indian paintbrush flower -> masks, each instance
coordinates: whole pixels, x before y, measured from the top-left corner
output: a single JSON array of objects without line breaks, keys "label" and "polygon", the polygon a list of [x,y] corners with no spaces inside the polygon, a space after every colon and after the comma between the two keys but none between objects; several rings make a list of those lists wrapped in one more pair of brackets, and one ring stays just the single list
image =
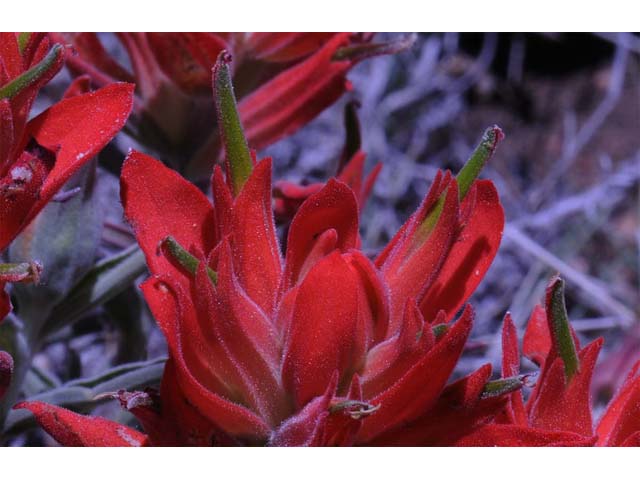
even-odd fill
[{"label": "indian paintbrush flower", "polygon": [[446,384],[460,356],[473,324],[473,309],[468,305],[454,322],[455,315],[474,290],[491,263],[501,239],[505,216],[492,182],[476,179],[479,168],[493,152],[503,133],[496,126],[488,129],[468,165],[456,178],[448,172],[437,174],[427,198],[374,262],[359,251],[358,198],[348,185],[334,178],[303,202],[290,223],[285,254],[280,251],[272,209],[271,158],[256,161],[242,132],[229,78],[228,56],[222,52],[214,70],[214,89],[226,155],[226,174],[216,165],[212,179],[213,204],[199,189],[152,157],[133,151],[127,156],[121,176],[124,211],[146,256],[151,276],[140,288],[170,347],[159,396],[151,392],[119,392],[115,397],[140,420],[146,435],[114,422],[82,416],[38,401],[17,406],[30,409],[44,428],[62,443],[78,445],[209,445],[214,444],[325,445],[393,444],[405,438],[405,432],[418,425],[431,432],[430,442],[448,445],[451,431],[470,433],[503,410],[509,393],[523,385],[519,378],[490,381],[490,364],[451,385]]}]

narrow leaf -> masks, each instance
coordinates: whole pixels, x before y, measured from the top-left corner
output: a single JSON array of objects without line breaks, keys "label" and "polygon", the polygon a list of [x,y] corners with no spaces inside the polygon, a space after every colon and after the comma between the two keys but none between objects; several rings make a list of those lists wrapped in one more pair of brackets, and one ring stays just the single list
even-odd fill
[{"label": "narrow leaf", "polygon": [[49,320],[44,328],[45,335],[51,334],[61,328],[74,322],[87,311],[100,305],[109,300],[130,286],[135,279],[146,272],[146,267],[143,252],[135,245],[100,262],[84,276],[65,298],[53,309]]}]

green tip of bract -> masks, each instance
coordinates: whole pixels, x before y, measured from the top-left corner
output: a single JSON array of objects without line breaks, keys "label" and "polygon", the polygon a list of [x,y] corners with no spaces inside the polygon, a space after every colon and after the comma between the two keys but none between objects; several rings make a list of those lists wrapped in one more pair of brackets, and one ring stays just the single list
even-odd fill
[{"label": "green tip of bract", "polygon": [[[197,258],[192,255],[185,249],[171,236],[166,236],[161,242],[160,246],[163,251],[174,260],[185,270],[192,275],[195,275],[197,269],[200,262]],[[217,272],[213,271],[211,268],[207,267],[207,273],[212,282],[215,284],[217,283]]]},{"label": "green tip of bract", "polygon": [[504,134],[500,127],[495,125],[485,130],[480,143],[476,148],[467,162],[457,175],[456,178],[458,184],[460,201],[462,201],[466,196],[474,182],[478,177],[482,169],[488,160],[492,157],[499,142],[504,138]]},{"label": "green tip of bract", "polygon": [[[473,185],[487,161],[492,157],[499,142],[504,138],[504,134],[501,128],[495,125],[485,130],[480,143],[476,148],[469,159],[455,178],[458,186],[459,202],[463,201]],[[426,239],[431,231],[435,228],[442,212],[446,190],[438,199],[436,203],[424,220],[420,228],[420,238]]]},{"label": "green tip of bract", "polygon": [[571,330],[565,303],[564,290],[564,281],[559,277],[554,277],[547,288],[546,295],[546,311],[551,337],[558,354],[563,360],[565,372],[568,382],[580,369],[579,360],[573,336]]},{"label": "green tip of bract", "polygon": [[481,396],[483,399],[496,397],[516,391],[523,387],[526,375],[519,375],[511,377],[504,378],[488,382],[485,386]]},{"label": "green tip of bract", "polygon": [[0,99],[11,99],[47,75],[53,75],[57,69],[61,68],[62,64],[63,47],[59,44],[55,44],[44,58],[37,64],[0,88]]},{"label": "green tip of bract", "polygon": [[230,178],[234,194],[238,194],[251,174],[253,167],[253,163],[238,111],[232,83],[229,65],[232,58],[228,52],[222,50],[212,71],[213,79],[213,89],[219,128],[226,155],[227,173]]}]

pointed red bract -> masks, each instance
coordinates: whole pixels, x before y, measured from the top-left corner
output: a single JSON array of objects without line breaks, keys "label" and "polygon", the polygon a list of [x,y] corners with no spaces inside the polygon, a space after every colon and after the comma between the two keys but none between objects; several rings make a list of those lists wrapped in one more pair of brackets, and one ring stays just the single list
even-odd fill
[{"label": "pointed red bract", "polygon": [[300,64],[283,72],[242,100],[239,104],[239,110],[245,129],[247,138],[252,147],[259,150],[294,132],[314,118],[323,110],[338,99],[346,90],[346,74],[354,63],[350,61],[334,61],[332,58],[339,47],[347,45],[349,34],[337,34],[318,51]]},{"label": "pointed red bract", "polygon": [[454,315],[475,290],[491,265],[499,247],[505,222],[503,209],[500,203],[496,189],[489,180],[475,181],[476,195],[474,199],[470,193],[461,206],[461,210],[470,209],[463,227],[440,270],[437,279],[422,299],[421,308],[426,319],[433,319],[440,309],[444,310],[448,319]]},{"label": "pointed red bract", "polygon": [[98,417],[91,417],[80,415],[69,410],[40,402],[23,402],[15,406],[16,409],[27,409],[31,411],[42,428],[61,444],[65,446],[82,447],[121,447],[144,446],[147,442],[147,436],[133,429],[118,423]]},{"label": "pointed red bract", "polygon": [[358,435],[358,442],[363,443],[369,441],[381,433],[402,423],[414,420],[435,404],[443,388],[458,360],[471,329],[473,316],[472,310],[469,306],[456,323],[426,354],[389,388],[371,400],[372,405],[380,405],[379,410],[373,415],[364,420],[362,428]]},{"label": "pointed red bract", "polygon": [[339,371],[341,385],[351,379],[352,374],[361,367],[366,349],[366,339],[359,325],[358,298],[358,277],[337,250],[316,264],[301,283],[297,296],[283,361],[283,385],[293,394],[296,405],[301,408],[310,400],[324,392],[334,371]]},{"label": "pointed red bract", "polygon": [[[331,179],[324,188],[317,193],[311,196],[303,203],[291,224],[288,237],[283,284],[283,288],[288,289],[300,282],[309,268],[320,259],[335,249],[345,252],[356,247],[358,240],[358,218],[357,203],[352,191],[346,185]],[[335,231],[335,240],[330,242],[323,234],[331,230]],[[319,250],[315,247],[323,245]]]},{"label": "pointed red bract", "polygon": [[[507,313],[504,320],[502,334],[502,376],[505,378],[517,376],[520,372],[520,356],[518,346],[517,332],[511,317],[510,313]],[[511,422],[520,425],[527,425],[527,418],[525,410],[522,391],[518,390],[509,395],[508,410],[508,415]]]},{"label": "pointed red bract", "polygon": [[224,225],[222,234],[229,235],[240,281],[248,295],[260,306],[267,315],[272,315],[277,305],[277,296],[282,274],[282,262],[271,205],[271,159],[264,159],[257,164],[253,173],[234,201],[233,206],[218,208],[216,221]]},{"label": "pointed red bract", "polygon": [[598,440],[597,444],[601,446],[640,446],[640,362],[634,365],[616,396],[611,400],[596,429]]},{"label": "pointed red bract", "polygon": [[589,385],[596,359],[602,344],[602,340],[594,342],[583,349],[579,355],[581,370],[567,383],[562,362],[560,358],[555,359],[551,366],[542,374],[528,403],[530,422],[533,427],[554,431],[568,431],[577,433],[584,436],[593,436]]},{"label": "pointed red bract", "polygon": [[183,271],[159,252],[160,242],[168,236],[174,237],[178,243],[188,250],[202,254],[211,250],[215,244],[215,232],[211,225],[214,217],[214,211],[208,199],[193,185],[185,180],[177,173],[151,157],[136,151],[131,151],[125,160],[121,176],[121,195],[126,217],[134,229],[139,244],[144,252],[151,274],[166,274],[180,280],[184,288],[188,288],[188,280]]},{"label": "pointed red bract", "polygon": [[37,142],[38,148],[31,153],[25,152],[14,163],[4,179],[0,180],[0,250],[4,249],[8,244],[36,215],[73,174],[104,147],[124,125],[132,108],[133,85],[127,84],[116,84],[97,91],[66,99],[56,104],[29,122],[26,128],[28,134]]},{"label": "pointed red bract", "polygon": [[[202,415],[231,435],[242,437],[260,437],[267,434],[269,428],[258,416],[245,407],[222,397],[207,387],[211,387],[211,372],[206,371],[206,364],[199,362],[197,357],[203,345],[198,331],[194,331],[193,327],[197,322],[193,308],[188,298],[178,285],[171,285],[168,279],[164,281],[152,278],[141,286],[146,300],[168,341],[171,355],[175,362],[177,383],[180,389]],[[202,381],[208,382],[204,386]]]}]

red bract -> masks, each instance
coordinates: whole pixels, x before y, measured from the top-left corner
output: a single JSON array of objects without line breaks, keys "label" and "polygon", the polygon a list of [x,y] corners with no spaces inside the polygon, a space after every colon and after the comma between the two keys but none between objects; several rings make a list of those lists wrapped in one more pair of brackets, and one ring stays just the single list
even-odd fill
[{"label": "red bract", "polygon": [[[298,184],[286,181],[278,181],[274,186],[274,213],[277,221],[283,222],[291,219],[300,206],[308,197],[320,191],[323,187],[324,183],[315,183],[303,186]],[[370,194],[376,179],[383,165],[379,164],[364,178],[364,165],[366,156],[364,152],[357,151],[337,176],[337,179],[346,184],[351,188],[356,196],[359,207],[363,207]]]},{"label": "red bract", "polygon": [[[455,441],[449,430],[470,433],[503,411],[507,393],[522,386],[518,378],[490,383],[490,365],[450,386],[446,386],[472,328],[473,312],[469,305],[454,323],[449,322],[472,291],[478,277],[483,276],[498,248],[505,218],[492,182],[475,180],[477,172],[493,151],[502,134],[497,127],[489,129],[469,165],[455,178],[449,173],[439,173],[425,201],[374,263],[358,250],[358,200],[352,188],[334,179],[304,201],[291,222],[284,258],[278,244],[272,208],[270,158],[253,164],[228,85],[227,57],[222,55],[213,78],[227,159],[227,177],[218,165],[212,177],[213,205],[199,189],[151,157],[134,151],[127,156],[122,173],[122,201],[152,275],[141,287],[146,300],[168,343],[170,353],[159,396],[141,392],[118,395],[122,404],[138,417],[153,445],[267,444],[277,446],[394,444],[403,441],[404,432],[416,428],[430,430],[429,437],[414,437],[417,443],[448,445]],[[71,425],[43,420],[40,406],[27,404],[47,431],[64,444],[70,429],[82,434],[84,444],[93,445],[97,432],[118,428],[86,417],[80,429],[75,416]],[[456,280],[460,291],[452,301],[444,292],[454,290],[447,283]],[[443,303],[443,308],[422,302],[428,295]],[[459,276],[468,270],[475,278]]]},{"label": "red bract", "polygon": [[[638,446],[640,439],[640,423],[637,418],[640,407],[640,382],[637,374],[640,364],[634,367],[617,395],[609,404],[597,427],[594,431],[591,412],[590,385],[597,356],[602,345],[602,338],[581,349],[577,337],[569,325],[564,304],[563,281],[556,277],[550,283],[547,291],[545,308],[536,307],[530,319],[524,339],[524,354],[541,367],[535,387],[525,405],[521,392],[511,393],[505,416],[499,422],[485,426],[460,440],[459,445],[474,446]],[[517,375],[519,370],[519,358],[516,333],[511,319],[507,314],[503,329],[503,375]]]},{"label": "red bract", "polygon": [[200,33],[121,33],[117,36],[127,52],[134,71],[128,72],[107,54],[97,35],[93,33],[59,35],[61,42],[71,41],[76,54],[70,48],[67,63],[76,74],[88,74],[96,85],[103,86],[115,81],[136,81],[136,107],[133,118],[139,136],[144,142],[168,152],[170,156],[164,160],[186,172],[190,177],[201,178],[210,173],[210,163],[221,151],[217,133],[213,129],[215,115],[210,95],[210,72],[220,52],[226,48],[236,59],[234,77],[240,100],[239,109],[248,140],[254,149],[261,149],[296,131],[337,100],[350,87],[345,75],[356,63],[369,56],[392,53],[408,48],[413,42],[413,36],[388,43],[374,43],[369,35],[324,33],[228,34]]},{"label": "red bract", "polygon": [[101,150],[123,126],[131,110],[133,85],[119,83],[100,90],[60,101],[30,121],[26,121],[29,110],[40,87],[58,71],[62,64],[62,46],[54,45],[50,50],[48,38],[37,35],[30,37],[40,40],[37,47],[32,45],[32,39],[22,51],[14,34],[3,34],[2,45],[3,80],[0,89],[0,119],[2,123],[0,145],[0,250],[4,249],[11,241],[35,216],[72,175],[87,161]]}]

